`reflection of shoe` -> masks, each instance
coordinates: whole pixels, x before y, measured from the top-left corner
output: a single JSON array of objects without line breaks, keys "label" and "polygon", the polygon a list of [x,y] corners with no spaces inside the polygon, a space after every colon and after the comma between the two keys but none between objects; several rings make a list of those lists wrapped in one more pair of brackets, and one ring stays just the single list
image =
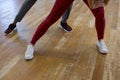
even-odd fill
[{"label": "reflection of shoe", "polygon": [[69,32],[73,31],[72,30],[72,28],[66,23],[62,23],[61,21],[60,28],[64,29],[64,31]]},{"label": "reflection of shoe", "polygon": [[16,25],[14,24],[10,24],[8,28],[6,29],[5,34],[9,34],[10,33],[15,29]]},{"label": "reflection of shoe", "polygon": [[34,52],[34,48],[33,45],[29,44],[27,47],[25,54],[25,58],[26,60],[30,60],[33,59],[34,55],[33,56]]},{"label": "reflection of shoe", "polygon": [[100,52],[103,53],[108,53],[108,50],[106,45],[103,39],[101,39],[101,40],[97,42],[97,46]]}]

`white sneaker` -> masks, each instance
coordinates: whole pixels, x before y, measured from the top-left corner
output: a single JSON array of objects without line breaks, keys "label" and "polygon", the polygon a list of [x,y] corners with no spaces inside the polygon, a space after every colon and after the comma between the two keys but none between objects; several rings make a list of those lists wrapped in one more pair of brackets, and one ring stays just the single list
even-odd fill
[{"label": "white sneaker", "polygon": [[26,60],[30,60],[33,59],[34,55],[33,56],[34,50],[34,48],[32,44],[29,44],[27,47],[25,54],[25,58]]},{"label": "white sneaker", "polygon": [[97,46],[100,52],[103,53],[108,53],[108,50],[106,45],[103,39],[101,39],[101,40],[97,42]]}]

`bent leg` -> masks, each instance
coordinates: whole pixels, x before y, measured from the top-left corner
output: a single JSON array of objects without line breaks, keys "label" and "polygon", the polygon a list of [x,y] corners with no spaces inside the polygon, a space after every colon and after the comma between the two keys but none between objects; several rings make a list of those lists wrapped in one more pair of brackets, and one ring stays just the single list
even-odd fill
[{"label": "bent leg", "polygon": [[36,41],[43,36],[50,26],[56,22],[61,16],[68,8],[70,5],[74,0],[56,0],[56,1],[50,13],[46,19],[39,25],[31,41],[31,44],[35,45]]}]

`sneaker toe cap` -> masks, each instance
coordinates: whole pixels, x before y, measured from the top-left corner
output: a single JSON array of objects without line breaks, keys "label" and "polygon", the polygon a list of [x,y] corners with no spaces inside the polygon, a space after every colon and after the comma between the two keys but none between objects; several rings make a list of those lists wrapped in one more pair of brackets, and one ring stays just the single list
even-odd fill
[{"label": "sneaker toe cap", "polygon": [[102,53],[108,53],[108,50],[107,49],[103,49],[99,51]]},{"label": "sneaker toe cap", "polygon": [[28,60],[33,58],[33,55],[25,55],[25,59]]}]

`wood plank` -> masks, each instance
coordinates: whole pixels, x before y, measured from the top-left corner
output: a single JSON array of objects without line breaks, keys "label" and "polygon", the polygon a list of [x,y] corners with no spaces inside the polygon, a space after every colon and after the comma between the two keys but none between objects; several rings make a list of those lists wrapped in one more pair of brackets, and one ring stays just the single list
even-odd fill
[{"label": "wood plank", "polygon": [[69,18],[68,23],[73,29],[72,33],[67,33],[63,31],[63,30],[59,28],[60,21],[61,19],[58,20],[37,43],[35,46],[35,54],[34,59],[30,61],[26,61],[24,58],[24,54],[27,44],[31,39],[37,27],[46,17],[50,11],[55,1],[56,0],[38,0],[34,6],[33,6],[20,23],[17,24],[17,29],[13,31],[12,35],[6,36],[4,35],[4,31],[8,26],[14,19],[15,16],[19,10],[24,0],[0,0],[0,55],[0,80],[119,80],[120,78],[120,48],[119,50],[120,44],[120,36],[119,38],[120,30],[120,0],[111,0],[109,4],[105,8],[106,21],[105,40],[109,49],[109,53],[107,55],[103,55],[99,53],[96,47],[97,37],[94,22],[96,21],[95,20],[92,14],[85,4],[80,0],[76,0],[74,3],[72,11]]}]

